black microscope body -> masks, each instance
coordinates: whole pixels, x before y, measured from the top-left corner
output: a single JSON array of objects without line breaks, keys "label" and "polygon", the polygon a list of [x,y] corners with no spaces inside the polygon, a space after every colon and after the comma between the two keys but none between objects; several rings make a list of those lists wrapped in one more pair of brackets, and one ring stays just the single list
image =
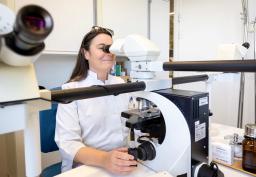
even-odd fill
[{"label": "black microscope body", "polygon": [[[168,99],[175,104],[182,113],[186,121],[190,131],[191,143],[191,171],[200,163],[204,162],[206,163],[208,162],[209,126],[209,100],[208,93],[181,90],[169,89],[165,89],[163,90],[154,91],[154,92]],[[146,160],[153,160],[157,154],[157,153],[152,142],[157,142],[159,145],[163,142],[166,135],[166,127],[164,119],[160,111],[154,103],[151,106],[140,109],[135,109],[122,112],[122,117],[127,118],[126,127],[130,128],[130,140],[135,142],[134,135],[134,129],[139,130],[147,135],[137,137],[137,142],[141,144],[137,147],[130,147],[127,152],[134,155],[135,159]],[[140,101],[140,97],[136,99]]]}]

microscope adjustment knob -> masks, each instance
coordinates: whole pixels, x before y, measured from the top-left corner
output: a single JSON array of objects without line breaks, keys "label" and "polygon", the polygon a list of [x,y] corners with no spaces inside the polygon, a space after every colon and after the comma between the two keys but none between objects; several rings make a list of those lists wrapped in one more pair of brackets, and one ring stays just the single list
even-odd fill
[{"label": "microscope adjustment knob", "polygon": [[156,155],[156,151],[154,146],[151,142],[147,141],[144,141],[140,146],[139,144],[138,151],[138,159],[145,161],[148,160],[152,160],[154,159]]}]

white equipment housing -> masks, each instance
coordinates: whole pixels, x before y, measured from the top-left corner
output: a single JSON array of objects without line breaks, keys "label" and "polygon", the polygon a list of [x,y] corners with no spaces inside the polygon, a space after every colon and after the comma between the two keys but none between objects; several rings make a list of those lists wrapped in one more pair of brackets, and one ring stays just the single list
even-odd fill
[{"label": "white equipment housing", "polygon": [[154,160],[142,162],[146,167],[157,172],[164,171],[168,171],[173,176],[186,173],[191,177],[191,151],[190,134],[188,126],[184,117],[180,110],[168,99],[156,93],[148,92],[149,91],[170,88],[171,86],[171,79],[156,80],[154,72],[157,71],[163,71],[163,62],[156,61],[160,53],[160,51],[157,46],[145,37],[138,35],[130,35],[123,39],[116,40],[110,48],[111,52],[117,55],[127,56],[131,62],[131,69],[130,76],[133,81],[144,81],[146,84],[146,91],[140,92],[135,92],[133,96],[147,99],[157,105],[163,115],[166,127],[166,135],[164,141],[161,145],[156,145],[156,152],[157,156]]},{"label": "white equipment housing", "polygon": [[185,118],[179,109],[176,105],[166,98],[156,93],[152,92],[140,91],[142,92],[135,92],[132,96],[143,98],[155,103],[158,108],[161,112],[163,116],[165,122],[166,128],[166,135],[164,140],[162,144],[160,145],[156,143],[155,146],[156,150],[156,154],[155,160],[142,162],[148,168],[158,172],[165,171],[169,172],[173,176],[177,176],[181,174],[186,174],[190,177],[191,175],[190,170],[191,172],[191,145],[190,134],[188,126]]},{"label": "white equipment housing", "polygon": [[0,115],[1,119],[0,130],[0,134],[8,133],[17,131],[24,130],[24,144],[25,154],[26,176],[29,177],[35,177],[40,175],[41,171],[41,155],[39,129],[39,111],[51,108],[51,103],[39,99],[41,97],[45,98],[44,94],[49,100],[50,94],[49,90],[44,93],[39,91],[39,89],[34,68],[33,63],[39,56],[40,52],[34,55],[20,55],[8,47],[5,43],[4,37],[13,31],[13,25],[15,17],[14,13],[7,7],[0,3],[0,38],[0,81],[1,85],[0,90]]},{"label": "white equipment housing", "polygon": [[163,62],[156,61],[160,54],[160,50],[153,42],[142,36],[136,34],[132,34],[123,39],[118,39],[112,44],[110,48],[110,52],[118,56],[124,56],[128,57],[131,62],[131,66],[130,77],[133,81],[144,81],[147,86],[146,91],[159,90],[157,89],[171,88],[171,79],[155,79],[155,71],[163,71]]}]

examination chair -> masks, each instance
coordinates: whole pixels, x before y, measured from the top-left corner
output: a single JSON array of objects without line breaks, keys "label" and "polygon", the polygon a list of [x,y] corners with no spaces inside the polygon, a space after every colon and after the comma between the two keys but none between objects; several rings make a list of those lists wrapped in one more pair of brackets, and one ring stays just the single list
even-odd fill
[{"label": "examination chair", "polygon": [[[54,140],[55,133],[56,115],[58,103],[52,103],[52,108],[49,110],[40,111],[39,115],[40,127],[41,148],[41,152],[46,153],[47,153],[59,150]],[[61,162],[60,162],[49,166],[42,170],[42,172],[40,175],[40,177],[52,177],[61,173]],[[59,90],[62,88],[56,88],[53,90]]]}]

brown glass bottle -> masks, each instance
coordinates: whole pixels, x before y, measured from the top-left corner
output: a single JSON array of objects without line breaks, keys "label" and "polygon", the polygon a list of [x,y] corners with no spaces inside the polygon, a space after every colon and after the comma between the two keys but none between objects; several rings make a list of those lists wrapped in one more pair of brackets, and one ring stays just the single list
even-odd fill
[{"label": "brown glass bottle", "polygon": [[242,144],[243,146],[243,153],[242,166],[244,170],[254,173],[256,173],[256,124],[247,124],[245,127],[245,132],[244,139]]}]

